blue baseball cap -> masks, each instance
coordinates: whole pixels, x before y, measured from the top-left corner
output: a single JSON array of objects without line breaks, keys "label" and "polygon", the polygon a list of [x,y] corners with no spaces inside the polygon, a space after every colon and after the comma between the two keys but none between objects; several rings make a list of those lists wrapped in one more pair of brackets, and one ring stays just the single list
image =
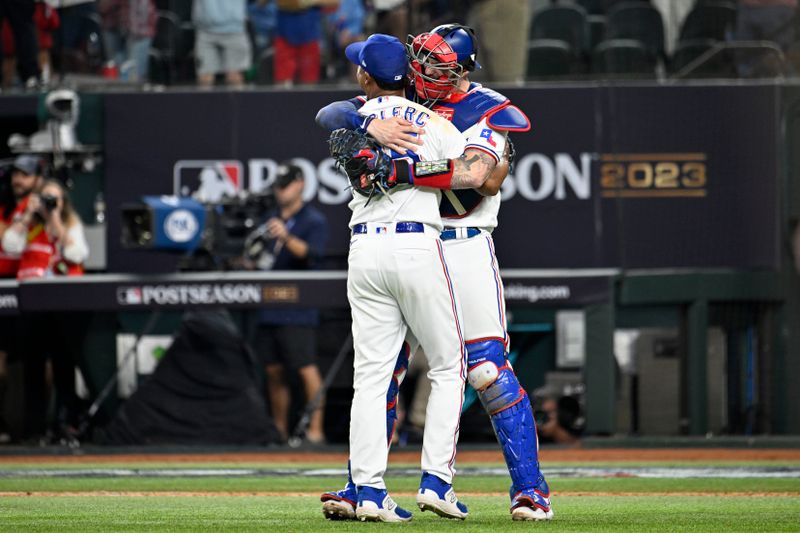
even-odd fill
[{"label": "blue baseball cap", "polygon": [[400,81],[406,76],[408,69],[408,62],[405,45],[395,37],[383,34],[373,34],[367,40],[353,43],[347,46],[345,50],[345,55],[352,63],[360,66],[372,77],[382,82],[391,83]]}]

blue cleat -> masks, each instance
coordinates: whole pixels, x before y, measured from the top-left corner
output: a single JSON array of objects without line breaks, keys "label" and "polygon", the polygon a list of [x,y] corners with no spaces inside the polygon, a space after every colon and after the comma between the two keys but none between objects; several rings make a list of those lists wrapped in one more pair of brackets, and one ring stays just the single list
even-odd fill
[{"label": "blue cleat", "polygon": [[358,488],[358,497],[356,511],[356,516],[359,520],[364,521],[395,522],[409,522],[412,518],[412,514],[398,506],[388,494],[386,489],[378,489],[367,486],[362,486]]},{"label": "blue cleat", "polygon": [[344,489],[337,491],[327,492],[321,495],[320,499],[323,504],[322,508],[325,518],[332,520],[356,520],[356,509],[358,498],[356,486],[349,480]]},{"label": "blue cleat", "polygon": [[436,476],[425,472],[422,476],[420,487],[416,500],[419,507],[422,511],[431,511],[444,518],[459,519],[464,520],[468,514],[468,509],[464,504],[459,502],[453,489],[451,484],[445,482]]}]

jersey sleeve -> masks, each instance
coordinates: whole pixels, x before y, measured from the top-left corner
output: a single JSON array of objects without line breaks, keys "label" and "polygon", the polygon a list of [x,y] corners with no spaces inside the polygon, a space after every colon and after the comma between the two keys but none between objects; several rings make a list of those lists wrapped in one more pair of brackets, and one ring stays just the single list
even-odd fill
[{"label": "jersey sleeve", "polygon": [[358,111],[364,104],[365,100],[363,97],[356,97],[348,100],[335,102],[331,103],[319,110],[316,116],[316,123],[323,128],[329,131],[341,128],[344,128],[353,130],[363,126],[364,118]]},{"label": "jersey sleeve", "polygon": [[477,124],[469,129],[466,133],[466,144],[465,149],[478,149],[488,153],[497,161],[499,161],[505,149],[507,132],[495,130],[488,124],[485,118]]},{"label": "jersey sleeve", "polygon": [[437,120],[437,128],[439,147],[442,159],[455,159],[461,156],[465,149],[465,138],[452,123],[444,119]]}]

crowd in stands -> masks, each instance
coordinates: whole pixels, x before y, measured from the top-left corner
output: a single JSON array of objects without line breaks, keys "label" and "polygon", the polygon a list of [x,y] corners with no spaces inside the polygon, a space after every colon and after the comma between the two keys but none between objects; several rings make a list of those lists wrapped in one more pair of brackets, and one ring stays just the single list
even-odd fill
[{"label": "crowd in stands", "polygon": [[477,79],[496,82],[519,82],[544,79],[626,77],[758,77],[794,74],[798,55],[797,0],[35,0],[6,0],[0,7],[2,23],[3,87],[38,88],[49,83],[54,73],[160,85],[291,85],[352,82],[352,71],[342,52],[349,43],[375,32],[393,34],[404,40],[408,33],[418,33],[443,22],[458,21],[476,27],[483,67]]}]

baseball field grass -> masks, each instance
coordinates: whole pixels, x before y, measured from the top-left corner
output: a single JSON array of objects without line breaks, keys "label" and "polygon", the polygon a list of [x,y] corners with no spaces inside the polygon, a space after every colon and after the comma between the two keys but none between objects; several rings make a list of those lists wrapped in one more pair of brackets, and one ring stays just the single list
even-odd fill
[{"label": "baseball field grass", "polygon": [[549,523],[512,523],[508,510],[508,478],[499,462],[461,465],[462,471],[455,484],[461,500],[469,506],[470,514],[466,521],[450,521],[417,510],[413,498],[420,478],[410,474],[416,464],[396,462],[387,476],[388,488],[399,505],[415,512],[412,522],[405,524],[373,524],[327,521],[320,512],[319,493],[340,488],[344,481],[340,463],[259,460],[225,462],[224,458],[200,463],[171,461],[162,457],[152,462],[93,461],[89,457],[77,464],[55,458],[46,461],[4,457],[0,463],[0,531],[273,531],[284,532],[359,531],[398,527],[408,531],[518,531],[529,528],[557,531],[682,531],[711,532],[800,531],[800,462],[769,459],[710,466],[701,461],[650,464],[627,461],[621,467],[605,462],[588,466],[556,461],[544,469],[551,484],[555,519]]}]

